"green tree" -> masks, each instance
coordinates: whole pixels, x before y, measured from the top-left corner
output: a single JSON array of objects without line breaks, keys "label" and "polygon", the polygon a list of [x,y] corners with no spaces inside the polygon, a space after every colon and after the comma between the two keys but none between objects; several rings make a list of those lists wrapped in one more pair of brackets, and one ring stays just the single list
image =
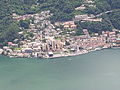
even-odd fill
[{"label": "green tree", "polygon": [[20,27],[24,27],[22,28],[27,29],[29,28],[30,21],[28,20],[20,20],[19,24],[20,22]]}]

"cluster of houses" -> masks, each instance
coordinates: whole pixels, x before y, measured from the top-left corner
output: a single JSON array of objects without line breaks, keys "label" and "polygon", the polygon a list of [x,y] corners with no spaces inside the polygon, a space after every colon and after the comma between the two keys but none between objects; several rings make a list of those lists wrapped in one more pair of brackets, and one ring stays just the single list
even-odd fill
[{"label": "cluster of houses", "polygon": [[[91,15],[85,14],[81,14],[79,15],[80,14],[76,15],[75,16],[73,20],[75,21],[79,21],[86,22],[84,21],[95,22],[101,22],[102,20],[102,18],[96,18],[96,16],[92,14]],[[86,8],[90,8],[91,7],[96,8],[95,1],[93,0],[84,0],[84,2],[80,7],[76,7],[75,10],[78,11],[82,11],[86,9]]]},{"label": "cluster of houses", "polygon": [[93,3],[96,3],[92,0],[84,0],[84,3],[80,6],[75,8],[75,10],[80,11],[82,11],[88,7],[95,7],[97,6]]},{"label": "cluster of houses", "polygon": [[67,21],[69,22],[64,22],[63,24],[65,29],[76,29],[77,28],[77,24],[76,26],[74,21]]},{"label": "cluster of houses", "polygon": [[33,14],[29,14],[21,16],[16,14],[17,13],[13,13],[13,15],[12,15],[14,20],[18,20],[17,21],[29,19],[34,16]]},{"label": "cluster of houses", "polygon": [[74,36],[76,37],[71,38],[69,42],[70,42],[70,47],[68,47],[75,51],[83,50],[87,50],[88,51],[100,49],[114,47],[119,47],[120,45],[120,34],[118,34],[114,31],[111,32],[109,31],[104,32],[104,30],[101,35],[97,34],[94,36],[90,36],[90,35],[87,29],[84,29],[83,31],[84,35],[78,36]]},{"label": "cluster of houses", "polygon": [[[46,38],[43,34],[43,38],[45,38],[44,42],[43,40],[35,41],[36,40],[32,41],[26,40],[28,41],[21,41],[24,43],[19,46],[18,44],[11,43],[13,42],[8,42],[8,46],[3,46],[4,54],[13,57],[32,57],[47,58],[54,57],[56,55],[61,55],[61,53],[65,55],[65,56],[67,55],[74,54],[78,55],[78,52],[81,53],[84,51],[89,52],[95,50],[99,50],[104,48],[108,48],[116,46],[120,46],[120,36],[119,32],[117,35],[116,31],[111,31],[113,32],[107,31],[103,31],[101,35],[100,35],[96,33],[95,36],[91,36],[88,31],[87,29],[83,29],[83,33],[85,34],[78,36],[73,36],[65,38],[66,37],[61,37],[61,39],[55,39],[55,37],[47,36]],[[16,47],[20,49],[13,49],[11,48]]]},{"label": "cluster of houses", "polygon": [[[43,12],[35,14],[32,15],[33,21],[32,20],[29,27],[30,28],[26,30],[28,34],[29,33],[32,33],[33,35],[33,37],[31,38],[27,38],[24,40],[19,40],[19,43],[9,42],[8,43],[8,48],[7,46],[3,47],[4,51],[4,54],[12,57],[48,57],[48,55],[50,55],[54,52],[58,52],[62,51],[64,44],[64,40],[60,38],[63,37],[58,33],[62,33],[61,32],[60,28],[58,28],[56,29],[54,25],[50,22],[49,17],[53,15],[49,12],[51,11],[43,11]],[[16,17],[15,19],[15,14],[14,16],[13,14],[14,18],[14,19],[19,20],[17,21],[22,20],[24,20],[29,18],[29,15],[17,16]],[[23,31],[19,32],[19,35],[21,35],[25,36]],[[25,17],[28,16],[27,18]]]},{"label": "cluster of houses", "polygon": [[[89,52],[93,50],[99,50],[105,48],[109,48],[115,46],[120,46],[120,34],[115,31],[103,31],[101,35],[100,35],[97,33],[93,36],[92,37],[87,29],[83,29],[83,35],[77,36],[72,36],[70,33],[62,34],[65,30],[71,31],[71,33],[75,33],[75,28],[76,30],[77,26],[75,23],[75,21],[69,21],[60,23],[52,24],[49,19],[52,14],[49,12],[51,11],[43,11],[43,12],[31,15],[16,16],[15,14],[13,15],[16,20],[23,20],[27,19],[31,17],[35,20],[31,21],[29,29],[25,30],[28,32],[26,33],[32,33],[33,35],[32,37],[26,38],[22,40],[18,40],[16,41],[20,41],[16,43],[15,41],[17,40],[14,40],[14,42],[8,42],[8,46],[4,46],[2,50],[0,48],[0,53],[2,53],[11,57],[30,57],[47,58],[59,56],[65,56],[82,54],[86,52]],[[87,15],[77,15],[79,16],[75,16],[76,20],[80,20],[91,19],[87,17],[90,17],[94,18],[94,15],[89,16]],[[23,31],[22,31],[18,33],[20,34],[19,35],[25,36]],[[61,26],[62,25],[64,29],[62,31],[60,27],[57,26]],[[92,1],[87,0],[90,2]]]},{"label": "cluster of houses", "polygon": [[83,15],[75,15],[75,18],[72,20],[76,21],[80,21],[85,22],[85,21],[96,22],[102,22],[102,18],[96,18],[96,16],[92,14],[91,15],[85,14],[81,14]]}]

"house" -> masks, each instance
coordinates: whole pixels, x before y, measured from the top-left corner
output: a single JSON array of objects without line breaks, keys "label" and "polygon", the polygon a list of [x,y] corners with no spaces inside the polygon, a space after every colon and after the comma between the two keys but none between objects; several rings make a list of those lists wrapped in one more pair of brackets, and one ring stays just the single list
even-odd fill
[{"label": "house", "polygon": [[26,53],[32,53],[34,51],[30,48],[25,48],[21,50],[23,51],[21,52]]},{"label": "house", "polygon": [[92,0],[85,0],[85,3],[89,4],[93,4],[95,2]]},{"label": "house", "polygon": [[76,15],[74,19],[76,21],[78,21],[88,18],[88,15],[86,14],[82,14],[84,15]]},{"label": "house", "polygon": [[69,22],[64,22],[63,24],[65,29],[76,29],[77,28],[77,24],[76,26],[74,21],[67,21]]},{"label": "house", "polygon": [[75,8],[75,10],[84,10],[86,8],[84,4],[79,7]]},{"label": "house", "polygon": [[0,49],[0,54],[2,54],[4,50],[2,49]]},{"label": "house", "polygon": [[48,56],[50,57],[53,57],[53,52],[48,52]]},{"label": "house", "polygon": [[83,19],[83,21],[87,21],[94,22],[102,22],[102,18],[85,18],[87,19]]},{"label": "house", "polygon": [[116,41],[117,44],[120,44],[120,38],[117,38]]},{"label": "house", "polygon": [[8,42],[8,46],[14,47],[18,47],[18,44],[15,44],[11,42]]},{"label": "house", "polygon": [[83,32],[86,37],[86,38],[90,38],[90,35],[87,29],[83,29]]},{"label": "house", "polygon": [[114,32],[109,32],[109,39],[108,37],[109,41],[110,42],[116,42],[116,32],[112,31]]}]

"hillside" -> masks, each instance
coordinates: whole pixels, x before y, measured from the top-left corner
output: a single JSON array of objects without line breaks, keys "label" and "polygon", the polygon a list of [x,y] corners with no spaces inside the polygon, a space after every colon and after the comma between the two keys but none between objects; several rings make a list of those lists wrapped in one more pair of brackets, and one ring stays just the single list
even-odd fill
[{"label": "hillside", "polygon": [[[91,0],[53,0],[1,0],[0,3],[0,24],[1,22],[0,31],[0,41],[1,45],[6,44],[6,42],[11,41],[15,39],[17,35],[17,33],[20,29],[20,23],[16,21],[13,20],[11,16],[12,16],[12,13],[15,13],[19,15],[32,14],[38,13],[45,10],[50,10],[53,15],[50,19],[53,22],[51,23],[59,22],[57,21],[61,22],[73,20],[73,19],[75,16],[76,15],[82,15],[86,14],[90,15],[92,14],[96,16],[102,13],[98,18],[102,18],[102,21],[100,22],[91,22],[87,21],[83,22],[79,21],[76,22],[77,26],[77,35],[79,35],[81,34],[81,30],[85,28],[89,30],[92,34],[92,32],[97,32],[101,33],[101,31],[111,30],[115,28],[116,29],[120,29],[120,0],[93,0],[93,2],[91,2]],[[82,10],[76,10],[74,9],[81,6],[83,5],[86,7]],[[112,9],[112,12],[106,13],[103,12],[111,11]],[[18,36],[17,38],[19,38]],[[86,2],[87,1],[89,2]]]}]

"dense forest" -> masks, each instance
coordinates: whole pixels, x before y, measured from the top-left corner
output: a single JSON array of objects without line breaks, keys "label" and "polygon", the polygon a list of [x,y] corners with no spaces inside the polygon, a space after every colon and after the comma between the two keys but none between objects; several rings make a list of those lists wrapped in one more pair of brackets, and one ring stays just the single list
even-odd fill
[{"label": "dense forest", "polygon": [[[75,8],[81,5],[83,5],[82,4],[84,0],[0,0],[0,45],[6,44],[6,42],[14,40],[17,37],[17,31],[18,33],[20,24],[12,19],[12,13],[15,13],[19,15],[30,14],[32,14],[40,12],[44,10],[50,10],[52,14],[54,15],[50,18],[52,22],[61,21],[65,21],[72,20],[72,19],[76,13]],[[100,32],[103,30],[112,30],[113,28],[118,29],[120,29],[120,0],[94,0],[96,5],[96,7],[88,8],[81,12],[79,13],[84,13],[97,15],[97,14],[108,11],[113,10],[113,12],[105,14],[102,15],[103,21],[101,22],[81,22],[77,22],[78,26],[78,31],[79,33],[82,28],[86,28],[90,30],[90,32]]]}]

